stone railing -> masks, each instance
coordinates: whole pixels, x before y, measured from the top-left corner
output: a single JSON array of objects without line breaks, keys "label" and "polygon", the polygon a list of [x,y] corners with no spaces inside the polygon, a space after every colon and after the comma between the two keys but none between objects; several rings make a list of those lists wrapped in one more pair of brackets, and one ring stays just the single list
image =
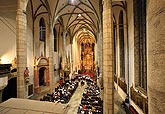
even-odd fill
[{"label": "stone railing", "polygon": [[130,89],[131,94],[131,98],[136,105],[146,114],[148,114],[148,101],[147,97],[146,97],[141,93],[138,91],[136,91],[132,86]]},{"label": "stone railing", "polygon": [[119,77],[118,79],[118,84],[123,91],[127,94],[127,85],[123,79],[122,81]]}]

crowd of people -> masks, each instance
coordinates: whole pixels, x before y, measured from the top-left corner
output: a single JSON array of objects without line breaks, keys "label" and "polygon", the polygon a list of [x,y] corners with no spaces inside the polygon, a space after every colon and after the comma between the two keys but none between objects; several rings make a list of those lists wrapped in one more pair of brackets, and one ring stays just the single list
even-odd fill
[{"label": "crowd of people", "polygon": [[57,87],[55,88],[55,92],[51,94],[48,94],[43,97],[44,98],[39,100],[43,101],[58,102],[64,103],[68,103],[70,99],[74,93],[76,89],[78,86],[78,82],[76,81],[66,81],[68,82],[62,83]]},{"label": "crowd of people", "polygon": [[87,81],[85,82],[89,83],[93,82],[93,80],[90,76],[86,75],[78,74],[74,76],[70,79],[73,81],[77,81],[76,80],[80,82]]},{"label": "crowd of people", "polygon": [[84,91],[82,96],[81,103],[78,108],[77,114],[103,114],[103,102],[100,97],[100,92],[99,88],[93,81],[88,78],[84,77],[86,78],[81,78],[82,79],[84,79],[80,81],[83,82],[84,80],[85,79],[85,80],[87,84],[87,86]]},{"label": "crowd of people", "polygon": [[45,95],[42,99],[39,100],[43,101],[56,102],[64,103],[68,103],[70,99],[74,93],[77,88],[80,82],[81,87],[82,85],[83,87],[86,83],[87,88],[86,86],[82,95],[81,103],[78,108],[77,113],[78,114],[103,114],[103,101],[100,97],[100,90],[96,83],[97,82],[94,82],[92,78],[86,75],[82,75],[80,74],[72,77],[71,80],[63,82],[63,79],[59,80],[59,86],[55,88],[55,92],[54,93]]}]

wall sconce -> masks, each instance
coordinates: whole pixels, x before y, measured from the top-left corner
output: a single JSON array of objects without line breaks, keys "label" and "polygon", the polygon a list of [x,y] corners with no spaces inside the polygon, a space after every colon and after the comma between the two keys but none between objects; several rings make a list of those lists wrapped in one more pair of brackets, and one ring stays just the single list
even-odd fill
[{"label": "wall sconce", "polygon": [[4,57],[0,58],[0,64],[6,64],[6,61]]}]

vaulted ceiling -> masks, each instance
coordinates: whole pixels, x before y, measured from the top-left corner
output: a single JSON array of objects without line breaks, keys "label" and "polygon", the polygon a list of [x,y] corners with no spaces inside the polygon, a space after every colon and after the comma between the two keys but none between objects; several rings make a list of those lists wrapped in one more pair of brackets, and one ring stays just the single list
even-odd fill
[{"label": "vaulted ceiling", "polygon": [[[33,19],[34,20],[40,15],[47,15],[51,17],[55,26],[59,26],[59,25],[63,27],[63,30],[65,30],[69,33],[70,37],[84,37],[82,36],[96,37],[96,36],[100,29],[99,29],[101,24],[102,6],[102,0],[29,0],[27,8],[28,10],[27,9],[28,13],[30,9],[30,11]],[[11,0],[6,2],[6,0],[0,0],[0,9],[4,8],[6,5],[6,8],[12,7],[16,7],[13,9],[17,10],[16,9],[17,0]],[[121,0],[112,0],[115,1],[123,1]]]},{"label": "vaulted ceiling", "polygon": [[84,29],[85,31],[85,35],[92,37],[96,36],[96,32],[97,34],[99,30],[99,25],[101,21],[101,0],[29,0],[33,14],[33,18],[35,19],[38,15],[45,14],[49,14],[53,20],[53,24],[56,26],[60,25],[61,26],[62,26],[65,31],[69,32],[69,33],[71,37],[78,36],[82,36],[82,33],[84,36]]},{"label": "vaulted ceiling", "polygon": [[8,16],[6,15],[4,14],[8,13],[9,14],[8,17],[9,16],[12,17],[9,15],[15,15],[16,15],[17,1],[15,0],[5,1],[7,0],[0,0],[0,16],[4,15],[6,16]]},{"label": "vaulted ceiling", "polygon": [[[56,2],[52,0],[51,2],[54,2],[54,3],[51,3],[50,7],[51,9],[51,11],[55,20],[56,24],[58,23],[62,24],[65,30],[69,31],[72,36],[73,36],[77,33],[81,31],[82,33],[85,29],[87,34],[94,34],[98,31],[100,19],[100,9],[99,4],[100,4],[99,0],[56,0]],[[52,10],[54,6],[55,6],[54,11],[52,11]],[[56,4],[54,5],[52,4]]]}]

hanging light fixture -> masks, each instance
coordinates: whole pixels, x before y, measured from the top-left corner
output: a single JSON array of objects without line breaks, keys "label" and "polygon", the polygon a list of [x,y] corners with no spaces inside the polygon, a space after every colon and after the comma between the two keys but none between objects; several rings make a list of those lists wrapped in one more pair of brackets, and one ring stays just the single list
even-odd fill
[{"label": "hanging light fixture", "polygon": [[81,14],[78,14],[78,17],[81,17]]},{"label": "hanging light fixture", "polygon": [[75,5],[74,2],[75,4],[75,0],[68,0],[68,4],[73,5]]}]

